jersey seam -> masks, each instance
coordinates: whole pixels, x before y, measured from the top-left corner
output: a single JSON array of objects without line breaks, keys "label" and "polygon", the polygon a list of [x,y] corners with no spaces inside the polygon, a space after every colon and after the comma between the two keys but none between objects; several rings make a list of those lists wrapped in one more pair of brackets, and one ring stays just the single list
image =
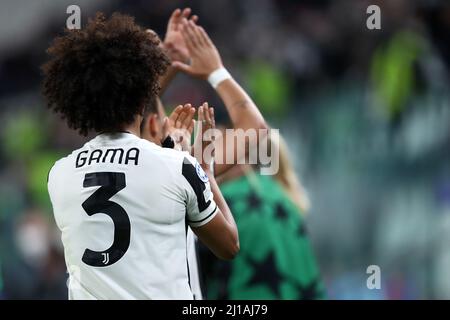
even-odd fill
[{"label": "jersey seam", "polygon": [[202,222],[207,219],[216,212],[218,208],[217,203],[216,205],[212,212],[206,216],[206,217],[202,219],[197,221],[193,221],[193,220],[188,219],[187,218],[188,222],[193,223],[198,223]]}]

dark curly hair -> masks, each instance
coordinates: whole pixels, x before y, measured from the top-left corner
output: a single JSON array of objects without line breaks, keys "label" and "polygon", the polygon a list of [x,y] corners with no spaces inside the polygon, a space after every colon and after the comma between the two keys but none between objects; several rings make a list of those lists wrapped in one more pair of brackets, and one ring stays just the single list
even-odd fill
[{"label": "dark curly hair", "polygon": [[159,92],[158,77],[164,73],[169,63],[168,58],[159,46],[159,40],[156,34],[150,33],[136,24],[133,17],[115,13],[108,19],[101,13],[97,13],[95,19],[89,21],[86,27],[80,30],[66,30],[64,35],[56,38],[51,46],[47,51],[51,58],[42,68],[44,74],[43,93],[47,100],[49,108],[58,113],[67,121],[69,127],[77,130],[83,135],[87,135],[90,130],[98,132],[112,132],[121,130],[124,125],[132,123],[136,115],[143,113],[143,107],[149,103]]}]

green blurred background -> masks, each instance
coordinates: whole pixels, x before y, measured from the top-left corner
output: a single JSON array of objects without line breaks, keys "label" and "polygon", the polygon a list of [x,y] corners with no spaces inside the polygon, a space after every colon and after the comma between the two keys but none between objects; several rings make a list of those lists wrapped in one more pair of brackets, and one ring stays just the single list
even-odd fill
[{"label": "green blurred background", "polygon": [[[47,112],[40,90],[41,75],[39,67],[45,59],[45,50],[54,36],[62,32],[67,18],[66,9],[69,4],[80,5],[83,25],[97,11],[111,12],[118,11],[135,16],[139,23],[153,29],[163,36],[168,17],[174,8],[189,6],[200,16],[200,23],[209,31],[230,71],[249,92],[272,126],[280,129],[288,143],[297,172],[311,199],[312,208],[307,217],[310,235],[330,299],[387,299],[450,298],[450,249],[450,96],[449,92],[450,40],[450,5],[448,1],[366,0],[244,0],[148,1],[102,0],[95,1],[3,0],[0,4],[0,230],[0,298],[63,299],[67,297],[66,274],[59,234],[54,224],[46,188],[47,172],[55,161],[88,140],[67,129],[63,121]],[[187,101],[197,105],[206,100],[216,107],[219,120],[227,119],[223,106],[208,84],[179,75],[162,99],[170,107]],[[382,290],[368,290],[366,268],[374,264],[380,266],[382,274]],[[371,4],[380,5],[382,19],[381,30],[368,30],[366,8]]]}]

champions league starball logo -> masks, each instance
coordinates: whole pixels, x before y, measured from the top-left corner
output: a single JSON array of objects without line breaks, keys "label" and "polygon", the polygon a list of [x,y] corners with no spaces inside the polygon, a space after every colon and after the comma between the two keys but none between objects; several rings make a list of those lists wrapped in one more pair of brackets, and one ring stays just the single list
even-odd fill
[{"label": "champions league starball logo", "polygon": [[208,182],[209,179],[207,174],[205,172],[201,167],[199,163],[196,163],[196,172],[201,181],[205,182],[204,183]]}]

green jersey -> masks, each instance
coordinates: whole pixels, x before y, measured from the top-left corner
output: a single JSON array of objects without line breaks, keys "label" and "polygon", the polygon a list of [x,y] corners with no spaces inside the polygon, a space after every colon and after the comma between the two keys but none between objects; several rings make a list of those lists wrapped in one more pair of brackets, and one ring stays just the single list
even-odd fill
[{"label": "green jersey", "polygon": [[238,227],[240,240],[240,252],[234,260],[229,262],[213,259],[204,267],[207,271],[206,277],[207,293],[208,299],[321,299],[325,297],[324,288],[310,242],[307,236],[304,221],[299,211],[276,180],[272,177],[252,174],[221,185],[221,190],[233,214]]}]

